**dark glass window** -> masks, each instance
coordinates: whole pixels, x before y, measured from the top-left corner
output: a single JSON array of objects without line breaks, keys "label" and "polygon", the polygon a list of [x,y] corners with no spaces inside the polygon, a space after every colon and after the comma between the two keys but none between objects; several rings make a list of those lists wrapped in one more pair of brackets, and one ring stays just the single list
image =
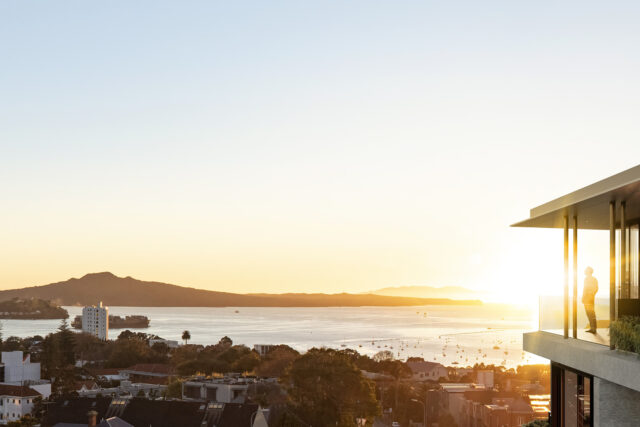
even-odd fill
[{"label": "dark glass window", "polygon": [[592,427],[592,423],[593,381],[591,376],[565,367],[557,364],[552,364],[552,402],[551,421],[553,427]]}]

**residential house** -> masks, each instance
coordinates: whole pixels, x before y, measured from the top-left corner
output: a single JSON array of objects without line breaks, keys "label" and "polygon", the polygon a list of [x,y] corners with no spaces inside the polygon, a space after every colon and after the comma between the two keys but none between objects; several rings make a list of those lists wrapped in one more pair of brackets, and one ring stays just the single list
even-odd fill
[{"label": "residential house", "polygon": [[0,424],[4,425],[11,421],[16,421],[25,415],[30,414],[34,406],[34,400],[42,396],[39,392],[30,387],[26,386],[0,384]]},{"label": "residential house", "polygon": [[412,379],[416,381],[425,381],[430,380],[436,382],[441,378],[448,378],[448,369],[439,363],[421,360],[423,361],[408,361],[407,364],[410,368],[412,372]]}]

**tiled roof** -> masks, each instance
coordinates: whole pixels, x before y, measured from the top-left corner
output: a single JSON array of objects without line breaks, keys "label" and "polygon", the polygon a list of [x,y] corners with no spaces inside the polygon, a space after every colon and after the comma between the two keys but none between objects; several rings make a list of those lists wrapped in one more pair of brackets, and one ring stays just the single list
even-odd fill
[{"label": "tiled roof", "polygon": [[109,421],[114,414],[108,410],[113,402],[122,402],[122,407],[116,417],[134,426],[173,427],[228,427],[247,426],[251,425],[251,419],[258,409],[258,404],[217,403],[213,404],[172,400],[151,400],[139,398],[128,399],[94,398],[84,398],[78,397],[59,401],[49,406],[46,418],[46,425],[56,425],[56,423],[86,423],[88,410],[95,410],[98,414],[98,420],[105,418]]},{"label": "tiled roof", "polygon": [[87,389],[91,390],[98,387],[95,381],[87,380],[84,381],[77,381],[75,384],[75,389],[80,391],[83,386]]},{"label": "tiled roof", "polygon": [[112,399],[110,397],[90,398],[85,398],[79,397],[75,398],[63,399],[47,406],[47,414],[45,418],[45,425],[54,425],[57,423],[74,423],[87,425],[87,413],[91,410],[98,412],[97,420],[99,420],[105,417],[106,412]]},{"label": "tiled roof", "polygon": [[222,416],[217,426],[222,427],[248,426],[252,425],[251,422],[253,414],[258,410],[258,404],[225,404]]},{"label": "tiled roof", "polygon": [[27,386],[10,385],[4,384],[0,384],[0,396],[5,396],[28,397],[36,397],[41,395],[39,392]]},{"label": "tiled roof", "polygon": [[129,402],[120,418],[136,426],[171,427],[181,426],[182,427],[200,427],[204,416],[204,408],[200,409],[203,405],[197,402],[169,401],[158,401],[139,398],[133,398]]}]

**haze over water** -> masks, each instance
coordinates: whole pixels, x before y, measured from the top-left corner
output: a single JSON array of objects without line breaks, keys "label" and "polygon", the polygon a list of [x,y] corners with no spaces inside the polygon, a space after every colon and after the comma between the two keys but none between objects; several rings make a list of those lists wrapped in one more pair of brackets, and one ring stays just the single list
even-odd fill
[{"label": "haze over water", "polygon": [[[458,362],[460,367],[477,363],[498,364],[513,367],[519,364],[540,362],[544,360],[522,352],[522,333],[535,329],[532,311],[505,305],[486,304],[481,306],[360,307],[298,308],[227,307],[223,308],[193,307],[110,307],[110,314],[118,315],[145,314],[151,319],[150,327],[139,331],[179,341],[183,330],[189,330],[192,336],[191,343],[207,345],[217,343],[222,336],[229,336],[237,344],[286,344],[301,351],[314,347],[351,348],[370,356],[381,350],[390,350],[400,359],[416,356],[448,365]],[[60,324],[60,320],[2,320],[4,338],[14,335],[21,337],[46,334],[55,330]],[[71,320],[81,312],[81,307],[67,307]],[[122,330],[111,329],[110,338],[115,339]]]}]

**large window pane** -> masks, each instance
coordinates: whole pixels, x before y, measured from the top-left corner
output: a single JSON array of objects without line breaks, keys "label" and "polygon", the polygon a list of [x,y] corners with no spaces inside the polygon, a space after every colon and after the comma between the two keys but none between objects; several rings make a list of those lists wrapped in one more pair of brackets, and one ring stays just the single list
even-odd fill
[{"label": "large window pane", "polygon": [[580,427],[589,427],[591,422],[591,382],[590,378],[580,376],[581,381],[580,390],[578,403]]},{"label": "large window pane", "polygon": [[563,403],[565,427],[577,427],[578,413],[577,402],[578,404],[578,375],[572,371],[564,370],[564,399]]}]

